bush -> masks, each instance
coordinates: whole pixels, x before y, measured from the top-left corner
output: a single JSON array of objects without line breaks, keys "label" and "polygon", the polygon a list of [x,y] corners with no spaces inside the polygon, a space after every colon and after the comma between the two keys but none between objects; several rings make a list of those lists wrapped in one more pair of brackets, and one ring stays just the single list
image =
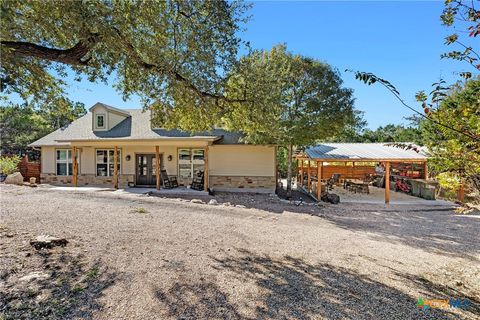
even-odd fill
[{"label": "bush", "polygon": [[4,156],[0,157],[0,173],[7,175],[11,174],[18,171],[18,164],[20,163],[21,159],[19,156],[15,155],[16,156]]}]

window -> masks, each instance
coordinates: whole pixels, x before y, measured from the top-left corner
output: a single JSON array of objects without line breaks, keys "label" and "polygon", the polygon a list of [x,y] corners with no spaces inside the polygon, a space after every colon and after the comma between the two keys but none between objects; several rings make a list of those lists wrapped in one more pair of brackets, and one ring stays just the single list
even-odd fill
[{"label": "window", "polygon": [[[96,149],[96,176],[113,176],[114,172],[114,149]],[[117,167],[118,173],[120,173],[121,163],[121,150],[117,150]]]},{"label": "window", "polygon": [[179,163],[179,178],[193,178],[194,174],[197,174],[204,171],[204,149],[179,149],[179,157],[178,155]]},{"label": "window", "polygon": [[105,115],[103,114],[96,114],[96,128],[99,129],[104,129],[105,127]]},{"label": "window", "polygon": [[[71,149],[57,149],[56,152],[56,175],[63,176],[68,176],[73,174],[73,164],[72,153]],[[77,153],[77,163],[80,163],[80,154],[78,150]]]}]

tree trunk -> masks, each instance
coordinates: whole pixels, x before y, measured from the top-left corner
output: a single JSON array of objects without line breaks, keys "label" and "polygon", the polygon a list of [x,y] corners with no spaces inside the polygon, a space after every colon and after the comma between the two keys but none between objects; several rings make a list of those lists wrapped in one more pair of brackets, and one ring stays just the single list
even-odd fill
[{"label": "tree trunk", "polygon": [[291,143],[287,146],[288,151],[287,160],[287,197],[290,198],[292,194],[292,167],[293,147]]}]

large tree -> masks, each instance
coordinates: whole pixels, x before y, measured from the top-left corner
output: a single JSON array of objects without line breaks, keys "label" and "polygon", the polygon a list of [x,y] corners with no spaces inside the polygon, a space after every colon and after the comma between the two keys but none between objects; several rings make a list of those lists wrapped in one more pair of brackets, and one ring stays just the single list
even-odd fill
[{"label": "large tree", "polygon": [[64,94],[65,84],[61,81],[72,69],[78,78],[86,77],[91,81],[106,81],[112,73],[115,77],[115,87],[127,98],[133,94],[139,95],[146,106],[153,104],[159,110],[157,120],[172,125],[169,119],[194,112],[202,116],[195,118],[183,118],[179,125],[187,129],[208,128],[215,120],[215,116],[222,110],[225,99],[223,92],[225,77],[235,63],[241,41],[238,34],[245,19],[244,13],[248,6],[240,2],[223,0],[209,0],[187,1],[180,0],[156,1],[34,1],[10,0],[1,2],[1,21],[0,28],[2,61],[0,74],[2,93],[16,93],[26,100],[47,101]]},{"label": "large tree", "polygon": [[227,94],[234,100],[244,96],[250,103],[234,104],[225,117],[226,124],[234,129],[240,130],[246,134],[246,141],[256,143],[270,143],[287,147],[288,157],[287,192],[291,192],[293,148],[307,146],[336,134],[348,123],[355,120],[354,101],[351,90],[342,87],[342,80],[337,72],[327,64],[311,58],[293,54],[287,51],[285,46],[281,45],[273,48],[269,51],[260,50],[252,52],[249,56],[243,57],[231,77],[227,87]]}]

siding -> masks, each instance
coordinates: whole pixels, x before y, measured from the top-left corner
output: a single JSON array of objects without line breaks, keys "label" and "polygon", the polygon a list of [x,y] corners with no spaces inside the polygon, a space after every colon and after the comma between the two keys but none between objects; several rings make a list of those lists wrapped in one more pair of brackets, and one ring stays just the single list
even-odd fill
[{"label": "siding", "polygon": [[210,175],[229,176],[275,176],[275,147],[271,146],[234,145],[214,145],[209,148],[209,161]]}]

